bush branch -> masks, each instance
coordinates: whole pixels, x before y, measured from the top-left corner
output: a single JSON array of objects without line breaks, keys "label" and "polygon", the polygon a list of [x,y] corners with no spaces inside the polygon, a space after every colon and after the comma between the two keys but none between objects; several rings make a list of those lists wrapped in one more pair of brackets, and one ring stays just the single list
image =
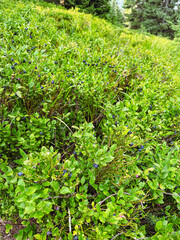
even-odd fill
[{"label": "bush branch", "polygon": [[119,233],[112,238],[111,240],[113,240],[119,236],[123,234],[123,232],[121,233]]}]

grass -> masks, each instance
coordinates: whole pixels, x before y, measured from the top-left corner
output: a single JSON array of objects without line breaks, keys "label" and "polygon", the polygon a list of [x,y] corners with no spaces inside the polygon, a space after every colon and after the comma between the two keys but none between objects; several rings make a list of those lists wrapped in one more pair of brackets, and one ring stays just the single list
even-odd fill
[{"label": "grass", "polygon": [[[179,126],[180,100],[179,96],[180,76],[180,50],[177,42],[150,35],[145,35],[122,28],[115,27],[106,21],[87,14],[79,13],[77,9],[68,11],[54,5],[39,1],[11,1],[1,0],[0,5],[1,51],[0,71],[0,191],[2,198],[0,202],[0,217],[14,222],[21,221],[25,228],[15,236],[17,240],[22,239],[80,239],[178,239],[179,234],[180,186],[179,159]],[[7,225],[7,232],[11,231],[11,226]]]}]

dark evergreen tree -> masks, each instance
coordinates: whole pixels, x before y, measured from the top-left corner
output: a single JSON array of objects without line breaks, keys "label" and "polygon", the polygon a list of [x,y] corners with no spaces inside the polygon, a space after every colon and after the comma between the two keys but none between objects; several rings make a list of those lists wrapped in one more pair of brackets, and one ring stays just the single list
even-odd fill
[{"label": "dark evergreen tree", "polygon": [[74,7],[78,7],[83,11],[87,13],[91,13],[91,14],[100,16],[101,17],[107,18],[107,16],[110,10],[110,0],[63,0],[64,2],[64,6],[68,9]]},{"label": "dark evergreen tree", "polygon": [[74,8],[75,8],[76,2],[76,0],[64,0],[64,6],[68,9],[73,7]]},{"label": "dark evergreen tree", "polygon": [[129,23],[130,28],[137,29],[142,27],[144,28],[149,32],[156,35],[161,35],[167,37],[173,38],[175,34],[175,31],[172,26],[178,24],[178,12],[176,8],[179,8],[179,3],[178,5],[179,0],[127,0],[124,2],[124,6],[126,19]]},{"label": "dark evergreen tree", "polygon": [[108,13],[109,13],[110,9],[110,0],[91,0],[91,3],[94,7],[94,13],[99,16],[104,17],[106,18]]},{"label": "dark evergreen tree", "polygon": [[125,21],[126,25],[128,21],[128,23],[130,28],[135,29],[136,29],[140,28],[141,24],[139,20],[140,17],[141,19],[141,13],[142,11],[140,10],[140,6],[137,5],[139,0],[128,0],[124,1],[123,7],[125,10],[125,19],[126,23]]},{"label": "dark evergreen tree", "polygon": [[117,0],[112,0],[111,3],[111,9],[109,14],[109,18],[110,22],[112,22],[114,24],[118,25],[122,25],[123,21],[123,15],[119,6],[117,2]]}]

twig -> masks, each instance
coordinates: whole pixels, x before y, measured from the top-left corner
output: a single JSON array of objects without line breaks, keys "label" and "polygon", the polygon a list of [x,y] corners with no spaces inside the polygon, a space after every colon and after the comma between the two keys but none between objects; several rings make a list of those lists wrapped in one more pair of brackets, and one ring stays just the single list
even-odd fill
[{"label": "twig", "polygon": [[70,145],[64,150],[66,152],[61,156],[61,160],[63,158],[66,153],[67,150],[74,145],[76,144],[74,143],[73,143]]},{"label": "twig", "polygon": [[69,195],[63,196],[62,195],[58,196],[51,197],[43,199],[41,200],[43,201],[52,199],[65,198],[69,198],[76,195],[77,193],[76,192],[74,193]]},{"label": "twig", "polygon": [[164,193],[164,194],[174,196],[179,196],[180,197],[178,194],[174,194],[161,191]]},{"label": "twig", "polygon": [[61,122],[69,129],[71,133],[73,133],[71,129],[70,129],[66,123],[59,118],[57,117],[53,117],[59,120]]},{"label": "twig", "polygon": [[111,240],[113,240],[117,237],[123,234],[123,232],[121,233],[119,233],[112,238]]},{"label": "twig", "polygon": [[70,209],[68,207],[69,220],[69,232],[71,232],[71,220]]},{"label": "twig", "polygon": [[118,194],[116,193],[114,194],[113,194],[107,197],[103,200],[98,203],[100,205],[104,202],[109,198],[112,196],[116,196]]},{"label": "twig", "polygon": [[[77,193],[76,192],[74,193],[69,195],[63,196],[63,195],[51,197],[43,199],[41,200],[43,201],[52,199],[65,198],[69,198],[76,195]],[[86,197],[88,198],[94,197],[100,194],[93,194],[95,195],[90,195]],[[80,193],[80,195],[81,195],[81,194]]]},{"label": "twig", "polygon": [[144,206],[141,200],[140,203],[142,207],[143,209],[144,207]]},{"label": "twig", "polygon": [[136,238],[135,236],[134,240],[138,240],[149,239],[145,237],[141,238]]},{"label": "twig", "polygon": [[99,195],[99,193],[96,193],[96,194],[88,196],[86,197],[88,198],[95,197]]},{"label": "twig", "polygon": [[[119,193],[114,193],[116,194],[113,194],[109,196],[103,200],[98,203],[100,205],[104,202],[109,198],[112,196],[115,196]],[[125,195],[131,195],[131,194],[124,192]]]}]

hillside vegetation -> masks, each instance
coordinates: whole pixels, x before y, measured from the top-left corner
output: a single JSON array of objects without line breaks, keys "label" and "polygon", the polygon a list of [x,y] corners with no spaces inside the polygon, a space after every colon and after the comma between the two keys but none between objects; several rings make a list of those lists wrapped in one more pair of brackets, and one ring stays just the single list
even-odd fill
[{"label": "hillside vegetation", "polygon": [[179,89],[180,85],[180,46],[176,42],[151,35],[141,35],[134,31],[115,27],[104,20],[73,10],[65,10],[57,6],[40,1],[0,0],[0,7],[0,172],[0,219],[11,220],[12,224],[7,224],[6,233],[10,232],[14,224],[21,223],[24,227],[14,237],[18,240],[72,239],[76,240],[141,239],[160,239],[167,240],[180,238],[180,129],[179,125],[180,107]]}]

